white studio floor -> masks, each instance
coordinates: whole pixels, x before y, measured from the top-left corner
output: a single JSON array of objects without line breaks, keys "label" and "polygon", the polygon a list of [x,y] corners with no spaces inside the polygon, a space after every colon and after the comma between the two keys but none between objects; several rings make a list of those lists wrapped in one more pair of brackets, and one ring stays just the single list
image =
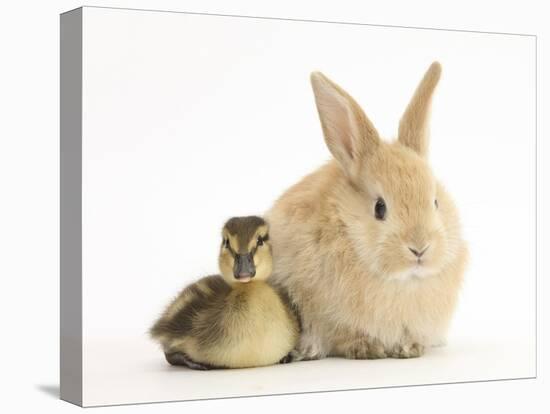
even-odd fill
[{"label": "white studio floor", "polygon": [[457,339],[450,340],[448,346],[428,349],[424,357],[407,360],[390,359],[380,360],[350,360],[332,358],[259,368],[232,370],[193,371],[186,368],[168,366],[157,346],[146,338],[138,338],[134,341],[86,341],[84,351],[84,405],[89,406],[231,397],[371,388],[535,377],[535,338],[522,340],[487,339],[479,338],[476,342]]}]

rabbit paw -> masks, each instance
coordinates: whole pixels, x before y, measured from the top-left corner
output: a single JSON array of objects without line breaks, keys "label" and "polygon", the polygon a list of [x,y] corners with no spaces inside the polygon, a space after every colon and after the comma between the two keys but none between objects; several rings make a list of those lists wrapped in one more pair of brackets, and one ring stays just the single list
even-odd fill
[{"label": "rabbit paw", "polygon": [[293,361],[315,360],[323,358],[326,356],[326,352],[323,352],[323,349],[321,345],[313,336],[303,335],[300,340],[298,345],[290,354],[292,362]]},{"label": "rabbit paw", "polygon": [[291,351],[290,355],[292,361],[301,361],[314,360],[321,359],[322,357],[321,353],[313,346],[305,347]]},{"label": "rabbit paw", "polygon": [[420,344],[416,343],[412,343],[410,344],[403,344],[397,345],[390,351],[390,356],[394,358],[403,358],[401,359],[410,358],[414,358],[422,356],[424,353],[424,346]]},{"label": "rabbit paw", "polygon": [[349,345],[345,351],[344,356],[349,359],[377,359],[386,358],[387,355],[382,345],[376,341],[372,341],[366,338],[364,339],[360,339],[356,341]]}]

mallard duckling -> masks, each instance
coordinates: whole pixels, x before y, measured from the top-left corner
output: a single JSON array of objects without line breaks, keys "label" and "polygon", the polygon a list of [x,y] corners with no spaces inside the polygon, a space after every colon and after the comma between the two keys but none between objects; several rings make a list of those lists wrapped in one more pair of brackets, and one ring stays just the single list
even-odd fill
[{"label": "mallard duckling", "polygon": [[162,344],[167,361],[173,365],[184,365],[194,369],[239,368],[270,365],[280,362],[288,362],[299,336],[299,319],[286,295],[276,290],[266,282],[272,271],[272,253],[267,224],[262,218],[255,216],[230,218],[225,224],[222,231],[223,239],[219,255],[219,267],[222,274],[203,278],[185,288],[167,308],[164,313],[151,329],[151,336]]}]

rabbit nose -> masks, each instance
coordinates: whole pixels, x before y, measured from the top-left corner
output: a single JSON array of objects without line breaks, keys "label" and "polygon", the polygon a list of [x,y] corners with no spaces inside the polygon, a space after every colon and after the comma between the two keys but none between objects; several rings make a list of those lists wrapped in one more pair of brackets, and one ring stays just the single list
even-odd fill
[{"label": "rabbit nose", "polygon": [[420,250],[420,251],[410,247],[408,247],[411,252],[418,258],[421,258],[428,249],[429,247],[429,245],[424,248],[425,249]]}]

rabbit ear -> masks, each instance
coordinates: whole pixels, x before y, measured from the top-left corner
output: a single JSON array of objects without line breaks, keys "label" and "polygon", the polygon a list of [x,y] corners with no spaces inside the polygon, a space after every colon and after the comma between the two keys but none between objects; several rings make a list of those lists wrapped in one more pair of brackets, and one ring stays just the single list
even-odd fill
[{"label": "rabbit ear", "polygon": [[360,160],[374,150],[379,142],[379,135],[360,107],[351,96],[320,72],[312,72],[311,77],[311,82],[320,119],[326,143],[330,151],[348,175],[353,176],[360,165]]},{"label": "rabbit ear", "polygon": [[441,72],[441,66],[439,62],[434,62],[430,66],[416,90],[414,95],[400,121],[399,125],[398,140],[404,145],[411,148],[422,156],[426,156],[428,151],[429,141],[429,131],[428,122],[433,92],[440,78]]}]

